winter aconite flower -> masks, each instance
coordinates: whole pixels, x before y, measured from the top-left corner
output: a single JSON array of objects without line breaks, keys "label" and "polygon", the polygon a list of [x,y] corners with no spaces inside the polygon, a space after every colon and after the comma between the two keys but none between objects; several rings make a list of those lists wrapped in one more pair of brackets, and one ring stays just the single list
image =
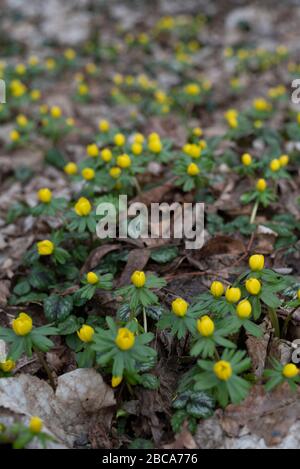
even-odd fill
[{"label": "winter aconite flower", "polygon": [[282,373],[285,378],[293,378],[299,375],[299,370],[295,364],[289,363],[290,364],[286,364],[283,368]]},{"label": "winter aconite flower", "polygon": [[280,170],[281,166],[280,161],[279,159],[273,159],[270,163],[269,167],[272,172],[276,172]]},{"label": "winter aconite flower", "polygon": [[125,169],[131,166],[131,161],[130,157],[126,154],[124,154],[117,157],[117,164],[120,168]]},{"label": "winter aconite flower", "polygon": [[20,133],[16,130],[12,130],[10,133],[10,139],[12,142],[16,142],[20,140]]},{"label": "winter aconite flower", "polygon": [[116,345],[122,350],[125,351],[131,349],[134,345],[135,341],[135,337],[133,332],[131,332],[128,328],[124,327],[123,328],[119,328],[116,339],[115,340]]},{"label": "winter aconite flower", "polygon": [[86,324],[84,324],[77,333],[78,336],[81,341],[87,343],[91,342],[93,338],[95,332],[93,328],[93,327],[90,326]]},{"label": "winter aconite flower", "polygon": [[172,303],[172,311],[176,316],[181,317],[182,317],[186,315],[189,304],[183,299],[181,298],[176,298]]},{"label": "winter aconite flower", "polygon": [[263,255],[255,254],[256,255],[252,255],[249,259],[249,265],[250,269],[254,272],[260,271],[264,269],[265,260]]},{"label": "winter aconite flower", "polygon": [[114,141],[115,145],[120,147],[124,145],[126,141],[125,136],[121,133],[117,133],[114,137]]},{"label": "winter aconite flower", "polygon": [[88,272],[86,276],[86,279],[89,284],[93,285],[99,282],[99,278],[98,275],[93,272]]},{"label": "winter aconite flower", "polygon": [[110,127],[110,125],[108,121],[103,119],[99,121],[98,126],[99,130],[104,133],[108,132]]},{"label": "winter aconite flower", "polygon": [[15,361],[11,360],[12,359],[8,359],[3,362],[0,362],[0,370],[6,373],[8,373],[12,371],[15,367],[16,365]]},{"label": "winter aconite flower", "polygon": [[84,197],[81,197],[77,202],[75,205],[74,209],[77,215],[80,216],[85,216],[89,215],[92,210],[92,207],[89,201],[89,200]]},{"label": "winter aconite flower", "polygon": [[198,166],[194,163],[190,163],[187,168],[187,171],[188,175],[193,176],[197,176],[200,172],[200,170]]},{"label": "winter aconite flower", "polygon": [[144,286],[146,282],[146,276],[144,272],[142,271],[135,271],[131,276],[131,281],[133,285],[137,288],[140,288]]},{"label": "winter aconite flower", "polygon": [[37,194],[38,200],[43,203],[50,203],[52,198],[52,191],[47,188],[43,188],[39,190]]},{"label": "winter aconite flower", "polygon": [[36,416],[33,416],[30,421],[29,424],[29,429],[32,433],[36,434],[40,433],[43,427],[43,420]]},{"label": "winter aconite flower", "polygon": [[241,319],[246,319],[250,317],[252,313],[252,308],[251,303],[247,300],[245,299],[238,303],[236,310],[236,312],[237,316]]},{"label": "winter aconite flower", "polygon": [[246,153],[242,155],[241,160],[243,165],[246,166],[250,166],[252,163],[252,158],[250,154]]},{"label": "winter aconite flower", "polygon": [[62,112],[61,108],[57,106],[53,106],[52,108],[51,106],[50,112],[51,116],[55,119],[59,119],[61,117],[62,113]]},{"label": "winter aconite flower", "polygon": [[289,156],[287,155],[281,155],[279,159],[281,167],[284,167],[288,165],[289,161]]},{"label": "winter aconite flower", "polygon": [[236,303],[240,300],[241,296],[241,292],[240,288],[232,287],[228,287],[225,294],[226,300],[230,303]]},{"label": "winter aconite flower", "polygon": [[112,167],[109,172],[110,176],[114,179],[118,179],[120,177],[122,170],[118,167]]},{"label": "winter aconite flower", "polygon": [[86,149],[87,155],[91,157],[97,157],[99,154],[99,150],[96,144],[89,144]]},{"label": "winter aconite flower", "polygon": [[48,240],[43,240],[39,242],[38,241],[37,246],[38,254],[41,256],[47,256],[51,255],[54,251],[55,246],[54,245],[52,241]]},{"label": "winter aconite flower", "polygon": [[256,184],[256,188],[258,192],[263,192],[265,191],[267,187],[267,183],[266,180],[261,178],[261,179],[258,180]]},{"label": "winter aconite flower", "polygon": [[210,289],[211,294],[216,298],[217,298],[221,297],[224,293],[225,289],[224,290],[224,286],[221,282],[217,281],[213,281],[215,282],[212,282]]},{"label": "winter aconite flower", "polygon": [[112,387],[114,388],[118,386],[122,381],[123,380],[123,376],[113,376],[111,382]]},{"label": "winter aconite flower", "polygon": [[220,379],[222,381],[227,381],[231,378],[232,374],[232,368],[230,363],[226,361],[222,360],[221,360],[216,363],[215,364],[213,369],[215,374],[219,380]]},{"label": "winter aconite flower", "polygon": [[83,169],[81,175],[82,173],[83,178],[88,181],[93,180],[95,177],[95,172],[93,168],[90,168],[88,167]]},{"label": "winter aconite flower", "polygon": [[32,322],[32,318],[22,311],[17,318],[12,321],[12,328],[16,335],[20,336],[24,336],[28,335],[31,331],[33,326]]},{"label": "winter aconite flower", "polygon": [[69,175],[74,175],[78,172],[78,168],[75,162],[69,162],[64,168],[64,172]]},{"label": "winter aconite flower", "polygon": [[197,320],[197,329],[200,334],[204,337],[209,337],[213,335],[215,328],[215,327],[214,323],[209,316],[206,315]]},{"label": "winter aconite flower", "polygon": [[112,159],[112,153],[110,149],[108,148],[104,148],[101,152],[101,159],[105,162],[107,163],[108,162]]},{"label": "winter aconite flower", "polygon": [[258,279],[254,278],[248,278],[250,279],[246,280],[245,287],[246,285],[246,290],[252,295],[257,295],[260,293],[261,289],[261,283]]}]

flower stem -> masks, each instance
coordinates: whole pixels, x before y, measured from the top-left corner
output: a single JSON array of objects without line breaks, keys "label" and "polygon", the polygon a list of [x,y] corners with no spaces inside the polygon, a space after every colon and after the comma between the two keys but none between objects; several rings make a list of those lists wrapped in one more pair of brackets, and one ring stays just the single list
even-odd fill
[{"label": "flower stem", "polygon": [[144,332],[147,333],[147,317],[146,312],[144,306],[143,308],[143,316],[144,328]]},{"label": "flower stem", "polygon": [[49,379],[50,384],[54,391],[56,390],[56,387],[52,373],[42,353],[36,348],[34,348],[34,350],[47,375]]},{"label": "flower stem", "polygon": [[254,205],[253,208],[250,220],[250,224],[254,224],[258,209],[259,205],[259,201],[257,200]]},{"label": "flower stem", "polygon": [[298,308],[299,307],[296,307],[289,313],[284,322],[283,330],[282,333],[282,337],[285,338],[286,338],[287,333],[289,324],[292,319],[293,316],[295,312]]},{"label": "flower stem", "polygon": [[280,338],[280,329],[278,317],[275,309],[270,308],[268,309],[269,315],[269,317],[272,325],[274,329],[275,335],[276,337]]}]

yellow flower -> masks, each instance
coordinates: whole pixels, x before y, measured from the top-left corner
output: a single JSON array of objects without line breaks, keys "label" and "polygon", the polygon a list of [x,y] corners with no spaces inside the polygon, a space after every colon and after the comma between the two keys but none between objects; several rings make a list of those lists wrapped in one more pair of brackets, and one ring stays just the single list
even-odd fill
[{"label": "yellow flower", "polygon": [[203,134],[203,132],[201,128],[199,127],[195,127],[192,132],[194,136],[199,137],[201,137]]},{"label": "yellow flower", "polygon": [[8,373],[12,371],[15,368],[16,364],[13,360],[9,359],[8,359],[3,362],[0,363],[0,368],[3,372]]},{"label": "yellow flower", "polygon": [[200,91],[200,88],[198,84],[194,83],[189,83],[191,84],[186,85],[184,89],[185,93],[191,96],[195,96],[199,95]]},{"label": "yellow flower", "polygon": [[114,388],[118,386],[122,381],[123,380],[123,376],[113,376],[111,382],[112,387]]},{"label": "yellow flower", "polygon": [[24,75],[26,72],[26,66],[24,64],[20,63],[21,64],[16,65],[15,70],[18,75]]},{"label": "yellow flower", "polygon": [[187,168],[187,174],[191,176],[195,176],[199,174],[200,172],[200,170],[198,166],[194,163],[190,163]]},{"label": "yellow flower", "polygon": [[300,301],[300,289],[298,289],[297,293],[297,297]]},{"label": "yellow flower", "polygon": [[246,153],[244,154],[243,154],[241,158],[242,162],[243,165],[246,166],[250,166],[252,163],[252,158],[250,154]]},{"label": "yellow flower", "polygon": [[252,271],[257,272],[255,271],[260,271],[264,269],[265,259],[263,255],[257,254],[253,254],[249,259],[249,266]]},{"label": "yellow flower", "polygon": [[88,199],[81,197],[77,202],[74,207],[75,211],[78,216],[85,216],[89,215],[92,210],[92,207]]},{"label": "yellow flower", "polygon": [[188,154],[193,158],[199,158],[201,155],[201,148],[195,144],[191,144],[190,146],[189,144],[189,150],[188,148],[189,153]]},{"label": "yellow flower", "polygon": [[99,121],[98,126],[99,130],[104,133],[108,132],[110,128],[110,125],[108,121],[103,119]]},{"label": "yellow flower", "polygon": [[254,278],[249,278],[251,279],[246,280],[245,287],[246,285],[246,290],[252,295],[258,295],[261,290],[261,283],[258,279]]},{"label": "yellow flower", "polygon": [[119,74],[121,73],[116,73],[113,77],[113,81],[115,85],[119,86],[123,83],[124,79],[123,80],[123,75]]},{"label": "yellow flower", "polygon": [[53,106],[52,108],[51,106],[50,112],[51,116],[55,119],[57,119],[61,117],[62,113],[62,111],[60,107],[58,106]]},{"label": "yellow flower", "polygon": [[109,162],[112,158],[112,153],[110,149],[106,148],[104,148],[101,152],[101,157],[104,162]]},{"label": "yellow flower", "polygon": [[124,145],[126,140],[124,135],[121,133],[117,133],[114,137],[114,142],[116,146],[122,146]]},{"label": "yellow flower", "polygon": [[41,256],[45,256],[50,255],[53,253],[54,249],[54,244],[49,240],[43,240],[39,242],[38,241],[37,246],[38,254]]},{"label": "yellow flower", "polygon": [[225,114],[225,119],[226,119],[228,123],[231,128],[235,128],[238,127],[238,112],[234,109],[229,109]]},{"label": "yellow flower", "polygon": [[30,421],[29,424],[29,429],[32,433],[36,434],[40,433],[43,427],[43,420],[36,416],[33,416]]},{"label": "yellow flower", "polygon": [[299,375],[299,370],[295,364],[290,363],[285,365],[282,371],[283,376],[286,378],[293,378]]},{"label": "yellow flower", "polygon": [[211,294],[216,298],[217,298],[221,297],[224,293],[225,289],[224,290],[224,286],[221,282],[217,281],[213,281],[215,282],[212,282],[210,289]]},{"label": "yellow flower", "polygon": [[258,192],[264,192],[266,190],[267,186],[267,181],[266,183],[265,179],[262,178],[257,181],[256,188]]},{"label": "yellow flower", "polygon": [[39,108],[39,112],[44,115],[48,113],[49,107],[48,109],[48,105],[44,104],[42,104]]},{"label": "yellow flower", "polygon": [[99,150],[96,144],[95,143],[93,144],[89,144],[86,149],[87,155],[91,157],[97,157],[99,154]]},{"label": "yellow flower", "polygon": [[146,282],[146,276],[144,272],[142,271],[135,271],[131,276],[131,281],[134,286],[138,288],[140,288],[144,286]]},{"label": "yellow flower", "polygon": [[279,159],[273,159],[270,163],[269,167],[272,172],[276,172],[280,170],[281,166],[280,161]]},{"label": "yellow flower", "polygon": [[219,380],[220,379],[222,381],[227,381],[231,378],[232,374],[232,368],[230,363],[226,361],[222,360],[221,360],[216,363],[215,364],[213,369],[215,374]]},{"label": "yellow flower", "polygon": [[85,68],[88,74],[93,75],[97,72],[97,67],[95,63],[94,63],[91,62],[86,64]]},{"label": "yellow flower", "polygon": [[28,64],[34,67],[35,66],[39,64],[39,58],[36,56],[30,56],[28,60]]},{"label": "yellow flower", "polygon": [[79,83],[78,89],[77,87],[79,95],[84,96],[88,94],[89,92],[89,88],[87,84],[83,83],[81,83],[80,85]]},{"label": "yellow flower", "polygon": [[136,133],[133,137],[134,144],[135,143],[143,144],[143,143],[145,139],[144,135],[140,133]]},{"label": "yellow flower", "polygon": [[50,203],[52,198],[52,191],[47,188],[42,188],[38,191],[37,196],[39,201],[43,203]]},{"label": "yellow flower", "polygon": [[76,55],[76,53],[73,48],[69,48],[64,51],[64,56],[67,60],[71,61],[75,59]]},{"label": "yellow flower", "polygon": [[119,328],[115,341],[116,345],[122,350],[125,351],[130,349],[134,346],[135,342],[135,338],[133,332],[131,332],[128,328],[124,327],[125,328]]},{"label": "yellow flower", "polygon": [[66,119],[66,123],[69,127],[73,127],[75,125],[75,121],[74,120],[72,117],[70,117]]},{"label": "yellow flower", "polygon": [[139,142],[134,142],[131,147],[132,153],[135,155],[140,155],[142,153],[143,149],[143,148],[142,144],[138,143]]},{"label": "yellow flower", "polygon": [[27,117],[23,114],[19,114],[16,119],[16,121],[19,127],[23,127],[22,128],[27,126],[28,122],[28,121]]},{"label": "yellow flower", "polygon": [[234,287],[228,287],[225,294],[226,300],[230,303],[236,303],[240,300],[241,296],[241,292],[240,288]]},{"label": "yellow flower", "polygon": [[176,298],[172,303],[172,311],[175,315],[179,317],[183,317],[186,315],[189,304],[183,299],[181,298]]},{"label": "yellow flower", "polygon": [[15,334],[19,336],[24,336],[28,335],[31,331],[33,326],[32,322],[32,318],[22,311],[17,318],[12,321],[12,328]]},{"label": "yellow flower", "polygon": [[281,167],[284,167],[288,165],[289,161],[289,156],[287,155],[281,155],[279,159]]},{"label": "yellow flower", "polygon": [[33,101],[38,101],[41,97],[41,91],[37,89],[35,89],[31,91],[30,96]]},{"label": "yellow flower", "polygon": [[162,148],[162,144],[160,139],[159,136],[156,138],[149,138],[148,141],[148,149],[153,153],[157,154],[161,152]]},{"label": "yellow flower", "polygon": [[77,334],[79,338],[82,342],[88,343],[92,341],[95,332],[94,329],[89,325],[85,324],[79,329],[81,330],[77,331]]},{"label": "yellow flower", "polygon": [[214,323],[209,316],[206,315],[197,320],[197,329],[200,334],[204,337],[209,337],[213,335],[215,328],[215,327]]},{"label": "yellow flower", "polygon": [[118,167],[112,167],[109,172],[110,176],[114,179],[118,179],[120,177],[121,173],[121,169]]},{"label": "yellow flower", "polygon": [[10,133],[10,138],[12,142],[16,142],[20,140],[20,133],[16,130],[12,130]]},{"label": "yellow flower", "polygon": [[56,61],[52,58],[48,58],[47,60],[46,58],[45,64],[47,69],[49,70],[53,70],[56,66]]},{"label": "yellow flower", "polygon": [[91,271],[92,272],[88,272],[86,276],[86,279],[88,283],[93,285],[97,283],[98,283],[99,279],[98,275]]},{"label": "yellow flower", "polygon": [[130,167],[131,165],[131,161],[130,157],[126,154],[124,154],[117,157],[117,164],[120,168],[124,169]]},{"label": "yellow flower", "polygon": [[251,303],[247,300],[245,299],[238,303],[236,310],[236,313],[239,318],[243,319],[251,317],[252,309]]},{"label": "yellow flower", "polygon": [[77,173],[78,169],[77,165],[73,162],[69,162],[64,168],[64,172],[69,175],[75,175]]},{"label": "yellow flower", "polygon": [[269,111],[272,109],[272,105],[269,103],[263,98],[257,98],[253,100],[253,106],[255,110],[265,112],[265,111]]},{"label": "yellow flower", "polygon": [[88,181],[94,179],[95,177],[95,172],[93,168],[84,168],[81,173],[84,179]]}]

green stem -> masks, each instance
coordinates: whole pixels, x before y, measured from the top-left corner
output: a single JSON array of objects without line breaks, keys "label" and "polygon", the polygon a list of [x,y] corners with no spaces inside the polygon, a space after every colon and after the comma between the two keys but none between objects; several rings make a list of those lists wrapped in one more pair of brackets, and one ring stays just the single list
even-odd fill
[{"label": "green stem", "polygon": [[268,309],[269,315],[269,317],[272,325],[274,329],[275,335],[276,337],[280,338],[280,329],[278,317],[275,309],[270,308]]},{"label": "green stem", "polygon": [[287,333],[289,324],[295,312],[298,308],[299,307],[296,307],[289,313],[284,322],[283,330],[282,333],[282,337],[285,338],[286,338]]},{"label": "green stem", "polygon": [[253,208],[250,220],[250,224],[254,224],[258,209],[259,205],[259,201],[257,200],[254,205]]},{"label": "green stem", "polygon": [[135,177],[134,176],[134,180],[137,192],[139,196],[142,194],[142,191],[139,183],[137,178]]},{"label": "green stem", "polygon": [[54,391],[56,390],[56,387],[54,379],[51,371],[45,359],[44,358],[42,353],[36,348],[34,348],[34,350],[36,354],[46,373],[49,379],[50,384]]},{"label": "green stem", "polygon": [[144,328],[144,332],[147,333],[147,317],[146,312],[144,306],[143,308],[143,316]]}]

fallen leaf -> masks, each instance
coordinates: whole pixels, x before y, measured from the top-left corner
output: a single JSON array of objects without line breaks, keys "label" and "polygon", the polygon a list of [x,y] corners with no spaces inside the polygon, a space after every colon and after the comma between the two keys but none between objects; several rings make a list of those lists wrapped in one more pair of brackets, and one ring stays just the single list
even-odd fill
[{"label": "fallen leaf", "polygon": [[120,249],[122,247],[118,244],[109,244],[98,247],[92,251],[87,259],[84,264],[81,270],[81,274],[85,272],[87,272],[91,270],[97,266],[102,258],[107,254],[113,251]]},{"label": "fallen leaf", "polygon": [[105,384],[101,375],[95,369],[78,369],[58,377],[58,384],[55,394],[52,389],[45,381],[33,376],[23,374],[10,378],[4,378],[0,380],[0,415],[3,409],[13,412],[15,419],[27,422],[31,416],[36,415],[43,419],[46,430],[53,434],[57,441],[71,448],[76,438],[89,432],[91,417],[95,417],[103,408],[112,407],[115,403],[113,390]]},{"label": "fallen leaf", "polygon": [[146,249],[140,248],[142,249],[134,249],[129,253],[127,263],[123,271],[119,281],[120,286],[130,283],[130,278],[133,272],[137,270],[143,270],[147,263],[150,257],[151,251],[145,248]]}]

